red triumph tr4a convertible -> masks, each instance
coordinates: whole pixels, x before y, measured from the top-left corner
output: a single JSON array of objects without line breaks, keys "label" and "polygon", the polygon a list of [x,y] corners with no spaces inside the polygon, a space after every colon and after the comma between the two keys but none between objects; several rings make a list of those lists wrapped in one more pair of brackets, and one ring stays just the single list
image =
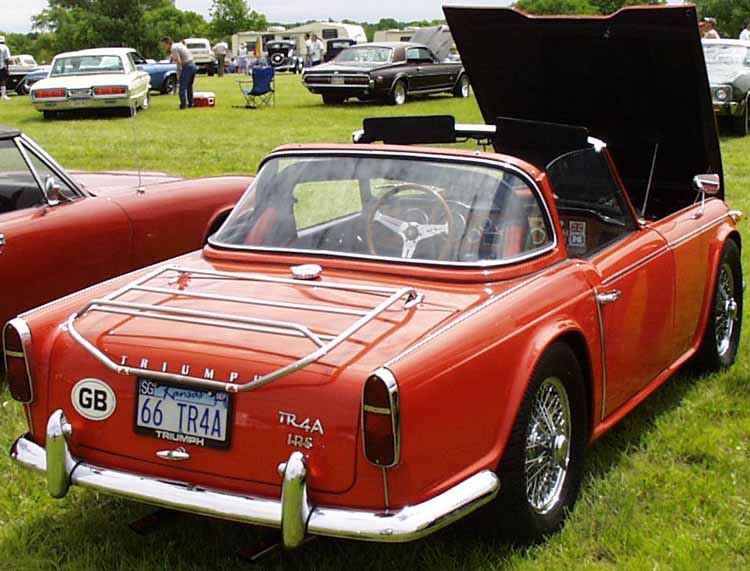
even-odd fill
[{"label": "red triumph tr4a convertible", "polygon": [[[264,159],[254,182],[206,249],[102,284],[11,321],[3,331],[11,395],[24,403],[30,429],[11,448],[14,461],[45,475],[50,494],[63,498],[72,484],[186,512],[280,528],[285,547],[299,546],[307,533],[390,543],[420,538],[491,502],[497,522],[521,540],[534,540],[559,528],[578,495],[586,447],[625,416],[693,356],[707,370],[731,365],[736,355],[742,309],[739,216],[723,202],[722,166],[694,8],[626,9],[609,18],[530,17],[505,9],[449,8],[446,12],[487,124],[462,126],[449,117],[369,119],[353,145],[297,145],[280,148]],[[495,153],[409,145],[452,142],[468,137],[494,146]],[[676,94],[683,113],[662,113],[666,94]],[[471,37],[491,38],[495,46],[473,43]]]}]

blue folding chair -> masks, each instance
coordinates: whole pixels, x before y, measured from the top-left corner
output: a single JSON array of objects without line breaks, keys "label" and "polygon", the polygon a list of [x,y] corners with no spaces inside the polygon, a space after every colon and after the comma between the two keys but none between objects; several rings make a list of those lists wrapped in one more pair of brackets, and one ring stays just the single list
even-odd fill
[{"label": "blue folding chair", "polygon": [[257,66],[252,68],[252,80],[238,80],[239,87],[242,93],[246,103],[244,108],[255,108],[265,105],[275,105],[275,69],[270,66]]}]

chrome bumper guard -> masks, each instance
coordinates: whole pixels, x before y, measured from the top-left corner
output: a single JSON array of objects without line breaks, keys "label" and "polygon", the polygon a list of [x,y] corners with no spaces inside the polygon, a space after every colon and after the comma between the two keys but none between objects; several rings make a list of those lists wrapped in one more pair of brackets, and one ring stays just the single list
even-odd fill
[{"label": "chrome bumper guard", "polygon": [[292,452],[287,461],[279,466],[282,482],[281,500],[248,496],[195,487],[184,482],[166,481],[101,467],[78,461],[69,453],[68,442],[73,430],[60,409],[50,416],[47,427],[47,448],[42,448],[26,437],[19,438],[11,448],[11,458],[23,466],[46,474],[48,489],[52,497],[63,498],[72,484],[133,500],[190,513],[281,529],[283,543],[286,548],[295,548],[302,543],[306,534],[383,542],[406,542],[424,537],[463,517],[494,498],[499,490],[499,480],[493,472],[485,469],[429,500],[394,511],[382,512],[318,506],[311,503],[308,496],[306,461],[301,451]]}]

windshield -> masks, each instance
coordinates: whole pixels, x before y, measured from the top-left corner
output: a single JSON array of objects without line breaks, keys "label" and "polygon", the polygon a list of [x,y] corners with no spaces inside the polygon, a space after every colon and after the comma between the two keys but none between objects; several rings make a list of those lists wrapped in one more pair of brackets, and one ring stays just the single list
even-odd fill
[{"label": "windshield", "polygon": [[278,156],[265,163],[253,183],[221,229],[211,240],[213,245],[248,249],[265,248],[314,253],[447,263],[495,263],[525,257],[552,244],[549,219],[535,189],[522,176],[498,166],[441,159],[338,155]]},{"label": "windshield", "polygon": [[187,49],[192,50],[208,50],[209,48],[208,44],[201,42],[191,42],[186,44]]},{"label": "windshield", "polygon": [[55,59],[50,75],[51,76],[110,73],[124,73],[124,70],[121,58],[115,55],[87,55],[81,56],[62,57]]},{"label": "windshield", "polygon": [[393,49],[385,47],[377,47],[371,46],[369,47],[352,47],[345,49],[336,56],[335,61],[339,63],[367,64],[374,63],[389,63]]},{"label": "windshield", "polygon": [[727,44],[704,44],[704,51],[706,63],[710,65],[737,65],[750,64],[750,53],[747,47]]}]

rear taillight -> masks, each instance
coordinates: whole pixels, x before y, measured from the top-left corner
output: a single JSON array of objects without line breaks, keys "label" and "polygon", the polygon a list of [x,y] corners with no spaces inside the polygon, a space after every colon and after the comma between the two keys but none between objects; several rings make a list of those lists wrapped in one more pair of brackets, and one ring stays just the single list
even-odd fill
[{"label": "rear taillight", "polygon": [[62,98],[66,96],[66,89],[42,89],[34,91],[33,97],[38,99],[47,98]]},{"label": "rear taillight", "polygon": [[400,459],[400,423],[398,389],[395,377],[388,369],[379,369],[367,379],[363,390],[362,409],[362,417],[364,452],[366,457],[369,462],[381,467],[391,467],[397,465]]},{"label": "rear taillight", "polygon": [[7,323],[3,331],[3,347],[6,376],[11,394],[14,399],[27,404],[33,400],[33,395],[28,358],[31,346],[31,336],[30,331],[25,321],[17,318]]},{"label": "rear taillight", "polygon": [[119,95],[123,95],[127,93],[127,88],[118,86],[116,87],[98,87],[94,88],[94,94],[97,96]]}]

